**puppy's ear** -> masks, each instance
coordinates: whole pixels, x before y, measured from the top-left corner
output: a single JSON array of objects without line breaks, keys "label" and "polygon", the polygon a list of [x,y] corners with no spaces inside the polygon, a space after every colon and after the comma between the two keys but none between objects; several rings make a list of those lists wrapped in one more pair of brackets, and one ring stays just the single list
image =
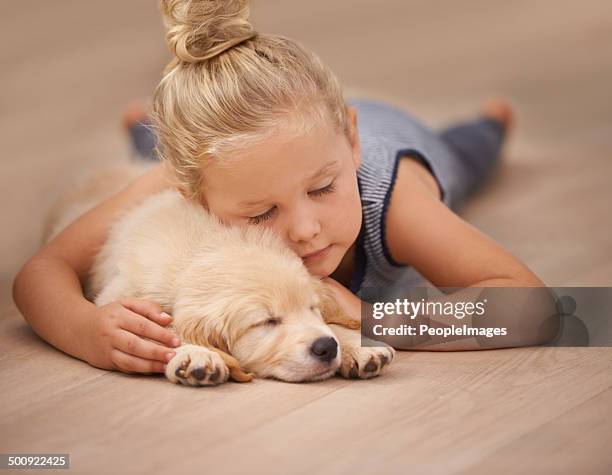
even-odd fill
[{"label": "puppy's ear", "polygon": [[212,330],[204,326],[201,318],[189,318],[185,319],[180,319],[174,326],[181,340],[197,345],[205,347],[219,354],[229,369],[231,379],[238,382],[247,382],[253,380],[253,374],[244,371],[241,367],[239,363],[229,352],[226,341],[220,333]]},{"label": "puppy's ear", "polygon": [[335,299],[331,290],[327,288],[324,284],[318,282],[317,289],[320,300],[319,309],[325,322],[328,324],[337,324],[352,329],[361,329],[361,322],[353,319],[346,314],[338,304]]}]

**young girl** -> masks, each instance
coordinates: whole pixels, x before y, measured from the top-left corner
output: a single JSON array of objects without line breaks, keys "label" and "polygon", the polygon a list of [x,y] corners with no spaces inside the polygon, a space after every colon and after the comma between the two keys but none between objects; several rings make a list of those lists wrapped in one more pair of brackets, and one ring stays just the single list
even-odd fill
[{"label": "young girl", "polygon": [[256,33],[248,21],[247,0],[161,0],[161,9],[168,28],[167,41],[176,58],[168,65],[154,95],[152,117],[163,163],[71,224],[26,263],[14,281],[14,300],[33,329],[52,345],[99,368],[142,373],[161,372],[180,342],[167,326],[173,319],[152,302],[127,299],[98,308],[84,298],[82,288],[96,252],[105,240],[112,222],[123,212],[152,194],[174,185],[186,196],[228,223],[239,226],[266,226],[277,232],[313,275],[319,276],[332,288],[341,304],[354,318],[360,318],[360,288],[368,286],[389,286],[400,279],[416,283],[425,278],[437,287],[542,286],[540,279],[508,252],[452,212],[485,181],[495,166],[512,118],[510,108],[501,100],[483,106],[482,117],[436,134],[407,114],[380,102],[361,100],[345,102],[335,76],[314,55],[295,42],[282,37]]}]

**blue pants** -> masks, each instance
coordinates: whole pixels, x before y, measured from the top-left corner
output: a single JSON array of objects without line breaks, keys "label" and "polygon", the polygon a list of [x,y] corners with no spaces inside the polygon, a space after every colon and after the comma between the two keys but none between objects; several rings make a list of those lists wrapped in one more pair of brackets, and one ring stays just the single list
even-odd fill
[{"label": "blue pants", "polygon": [[455,185],[458,189],[458,199],[450,204],[451,209],[457,209],[485,183],[495,170],[499,162],[501,148],[504,140],[504,129],[502,123],[490,118],[483,117],[476,120],[463,123],[452,126],[439,132],[440,137],[460,160],[461,175],[458,176]]}]

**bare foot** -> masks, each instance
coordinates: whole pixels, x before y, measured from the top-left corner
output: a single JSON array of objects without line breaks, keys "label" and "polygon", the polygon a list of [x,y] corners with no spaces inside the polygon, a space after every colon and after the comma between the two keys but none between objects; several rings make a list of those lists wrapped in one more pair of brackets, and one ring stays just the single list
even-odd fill
[{"label": "bare foot", "polygon": [[514,127],[515,118],[513,109],[509,102],[502,98],[493,98],[485,101],[481,106],[481,114],[485,117],[493,119],[499,122],[503,128],[506,139],[512,131]]},{"label": "bare foot", "polygon": [[156,149],[157,143],[155,134],[151,129],[151,125],[146,104],[142,101],[133,101],[126,106],[122,115],[122,124],[129,137],[133,150],[137,157],[141,158],[157,160],[159,159],[158,153]]},{"label": "bare foot", "polygon": [[136,124],[145,122],[148,116],[146,108],[144,103],[139,101],[133,101],[127,105],[122,115],[122,124],[125,129],[129,129]]}]

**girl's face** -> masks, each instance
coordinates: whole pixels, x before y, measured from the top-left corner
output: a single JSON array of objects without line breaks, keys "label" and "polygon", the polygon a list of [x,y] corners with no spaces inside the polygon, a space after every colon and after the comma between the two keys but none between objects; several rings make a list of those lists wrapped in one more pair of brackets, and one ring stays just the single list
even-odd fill
[{"label": "girl's face", "polygon": [[[263,142],[236,153],[221,165],[213,164],[207,167],[203,193],[208,209],[226,223],[241,226],[266,226],[281,237],[288,247],[301,257],[306,267],[313,276],[326,277],[334,271],[357,238],[361,225],[362,213],[356,173],[360,163],[360,153],[355,110],[348,108],[352,126],[350,138],[326,124],[317,125],[303,135],[280,133]],[[323,251],[313,256],[307,256],[317,251]]]}]

